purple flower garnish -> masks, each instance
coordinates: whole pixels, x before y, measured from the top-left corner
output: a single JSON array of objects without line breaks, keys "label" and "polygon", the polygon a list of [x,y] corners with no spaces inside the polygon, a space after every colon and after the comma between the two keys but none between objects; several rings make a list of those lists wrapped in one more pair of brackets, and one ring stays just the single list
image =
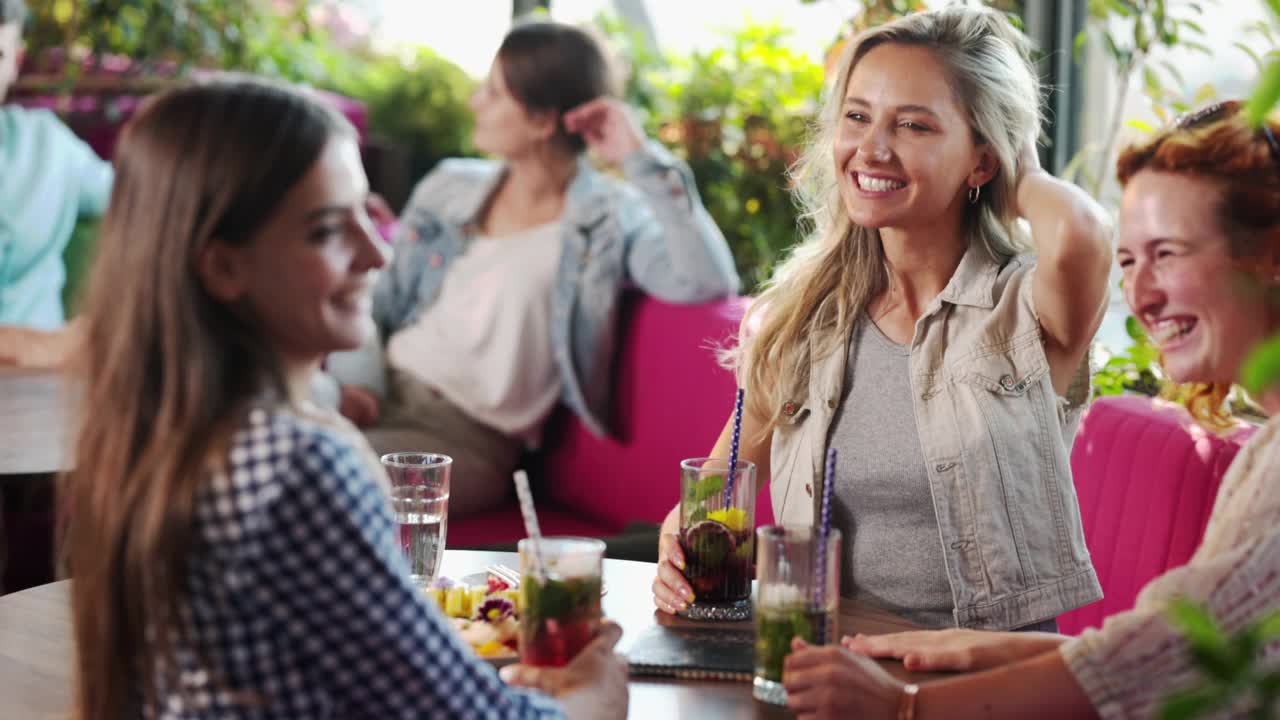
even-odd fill
[{"label": "purple flower garnish", "polygon": [[439,576],[428,586],[432,589],[439,590],[447,590],[459,584],[458,583],[446,576]]},{"label": "purple flower garnish", "polygon": [[514,614],[514,605],[508,600],[504,598],[494,597],[489,597],[481,604],[476,613],[475,619],[491,623],[495,623]]}]

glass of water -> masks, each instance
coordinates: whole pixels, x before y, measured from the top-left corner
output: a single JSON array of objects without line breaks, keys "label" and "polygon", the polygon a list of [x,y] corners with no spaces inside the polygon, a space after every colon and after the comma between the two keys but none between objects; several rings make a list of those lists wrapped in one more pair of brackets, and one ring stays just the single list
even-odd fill
[{"label": "glass of water", "polygon": [[393,508],[398,526],[400,544],[408,562],[412,579],[420,585],[425,586],[433,582],[438,572],[445,545],[452,459],[447,455],[416,452],[403,452],[383,455],[381,461],[390,480]]}]

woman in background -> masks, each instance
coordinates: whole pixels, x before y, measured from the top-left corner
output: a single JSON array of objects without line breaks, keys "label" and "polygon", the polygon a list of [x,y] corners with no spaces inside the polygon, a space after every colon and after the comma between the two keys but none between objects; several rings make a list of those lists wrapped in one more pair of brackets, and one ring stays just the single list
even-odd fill
[{"label": "woman in background", "polygon": [[[454,459],[449,510],[455,516],[501,505],[511,489],[511,475],[523,449],[538,447],[544,423],[557,403],[564,403],[597,435],[607,434],[620,296],[629,284],[668,302],[697,303],[731,294],[739,287],[732,258],[722,235],[700,203],[690,169],[656,143],[648,142],[615,93],[612,71],[601,45],[587,32],[558,22],[519,23],[504,39],[488,75],[472,99],[475,146],[496,160],[448,159],[418,184],[403,214],[392,265],[375,290],[373,313],[386,358],[368,346],[360,357],[334,357],[330,365],[344,382],[341,405],[379,451],[422,450],[445,453]],[[597,171],[583,155],[589,147],[599,159],[622,170],[620,179]]]}]

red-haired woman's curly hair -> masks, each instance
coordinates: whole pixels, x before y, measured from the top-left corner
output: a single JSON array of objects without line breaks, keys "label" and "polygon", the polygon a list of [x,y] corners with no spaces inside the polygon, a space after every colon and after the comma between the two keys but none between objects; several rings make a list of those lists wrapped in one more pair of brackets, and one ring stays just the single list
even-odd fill
[{"label": "red-haired woman's curly hair", "polygon": [[[1185,115],[1147,141],[1124,149],[1117,160],[1117,175],[1122,186],[1143,169],[1192,175],[1219,181],[1223,190],[1217,214],[1220,225],[1229,239],[1231,254],[1236,257],[1256,256],[1269,248],[1262,247],[1280,226],[1280,124],[1268,119],[1263,127],[1255,129],[1248,124],[1238,101],[1228,101]],[[1216,430],[1230,429],[1235,423],[1224,405],[1230,386],[1223,383],[1191,383],[1167,387],[1162,394],[1183,403],[1203,425]]]}]

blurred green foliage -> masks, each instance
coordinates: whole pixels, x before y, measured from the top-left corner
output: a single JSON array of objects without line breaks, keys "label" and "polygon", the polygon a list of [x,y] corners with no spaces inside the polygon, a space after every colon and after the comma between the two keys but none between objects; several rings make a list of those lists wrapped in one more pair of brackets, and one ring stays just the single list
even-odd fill
[{"label": "blurred green foliage", "polygon": [[1098,199],[1113,208],[1118,204],[1117,198],[1104,196],[1105,183],[1113,174],[1121,127],[1149,133],[1156,129],[1143,121],[1124,118],[1130,94],[1137,88],[1144,95],[1147,107],[1164,123],[1177,115],[1216,97],[1215,87],[1207,84],[1196,88],[1188,87],[1178,66],[1162,57],[1174,48],[1209,57],[1215,52],[1203,43],[1206,38],[1202,25],[1207,5],[1211,11],[1217,1],[1171,3],[1166,0],[1089,0],[1087,25],[1075,38],[1074,47],[1078,62],[1087,44],[1096,43],[1117,77],[1104,137],[1101,142],[1088,145],[1076,155],[1064,170],[1064,177],[1077,181]]},{"label": "blurred green foliage", "polygon": [[627,86],[628,100],[646,113],[646,130],[688,162],[695,175],[702,200],[730,243],[747,292],[752,292],[768,277],[785,250],[798,240],[797,213],[787,181],[787,169],[794,161],[818,106],[823,80],[823,67],[783,45],[788,31],[778,25],[749,23],[726,34],[720,48],[655,59],[614,23],[602,23],[627,51],[633,68]]},{"label": "blurred green foliage", "polygon": [[[347,33],[339,38],[331,20],[336,4],[320,0],[55,0],[30,4],[33,17],[24,32],[32,61],[24,78],[27,92],[95,93],[101,100],[96,110],[115,123],[113,97],[150,91],[197,68],[244,72],[300,83],[357,99],[367,104],[370,139],[406,156],[404,185],[426,174],[443,157],[475,154],[470,143],[472,116],[466,104],[475,84],[460,68],[427,49],[398,52],[375,52],[366,39]],[[92,251],[96,222],[79,223],[64,255],[68,272],[63,301],[73,310]]]},{"label": "blurred green foliage", "polygon": [[467,103],[476,83],[457,66],[428,49],[422,48],[405,54],[372,56],[356,64],[348,74],[334,82],[319,85],[365,102],[368,108],[370,129],[373,134],[393,143],[409,155],[409,176],[413,181],[423,176],[441,159],[475,154],[471,141],[473,118]]},{"label": "blurred green foliage", "polygon": [[[25,34],[32,51],[72,48],[75,55],[88,58],[90,68],[109,55],[144,63],[243,65],[252,51],[251,46],[268,14],[262,0],[52,0],[30,3],[31,20]],[[68,67],[68,77],[72,82],[78,76],[81,66]],[[139,73],[147,68],[139,64]]]},{"label": "blurred green foliage", "polygon": [[58,0],[34,5],[26,37],[33,57],[58,72],[67,91],[87,74],[104,71],[129,78],[173,78],[195,67],[251,73],[300,83],[352,97],[367,103],[371,134],[408,152],[416,178],[445,156],[473,154],[470,144],[471,116],[466,103],[475,83],[458,67],[425,48],[406,52],[379,52],[371,48],[367,37],[338,36],[334,29],[341,17],[340,4],[318,0]]},{"label": "blurred green foliage", "polygon": [[1138,321],[1132,316],[1127,316],[1125,324],[1126,332],[1133,344],[1109,357],[1093,375],[1093,391],[1095,395],[1117,395],[1130,391],[1153,396],[1160,393],[1164,380],[1158,364],[1158,352],[1152,344]]},{"label": "blurred green foliage", "polygon": [[[1182,634],[1201,681],[1198,685],[1172,694],[1163,705],[1158,716],[1162,720],[1190,720],[1217,714],[1228,708],[1232,709],[1231,717],[1247,717],[1253,720],[1270,720],[1274,717],[1280,693],[1280,670],[1267,669],[1260,660],[1264,648],[1280,638],[1280,611],[1274,611],[1232,635],[1222,629],[1211,615],[1201,607],[1183,598],[1171,603],[1168,611],[1170,623]],[[1246,707],[1248,714],[1240,714]]]}]

